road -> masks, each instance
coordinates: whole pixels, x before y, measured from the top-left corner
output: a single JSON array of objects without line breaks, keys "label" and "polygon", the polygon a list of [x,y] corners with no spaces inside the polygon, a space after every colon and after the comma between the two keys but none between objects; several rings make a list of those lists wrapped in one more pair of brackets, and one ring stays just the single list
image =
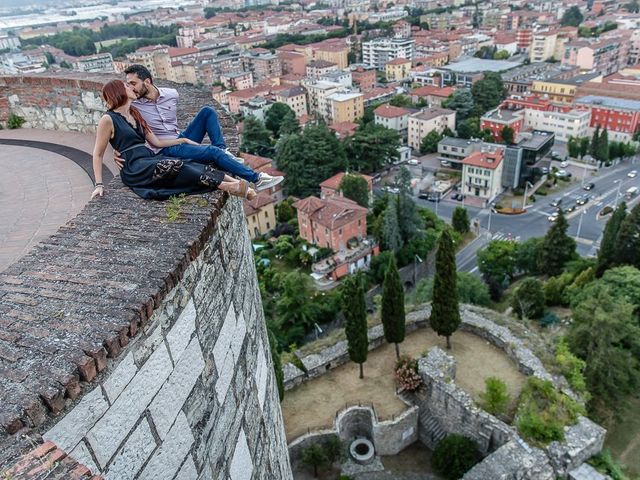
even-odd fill
[{"label": "road", "polygon": [[[556,198],[562,198],[561,207],[566,208],[576,204],[576,199],[585,194],[590,196],[588,203],[566,215],[569,225],[568,234],[576,239],[578,254],[585,256],[593,256],[597,254],[604,227],[610,215],[598,219],[598,213],[607,205],[612,206],[625,200],[624,195],[627,189],[633,186],[640,188],[640,174],[634,178],[626,176],[631,170],[640,170],[640,158],[636,157],[630,161],[626,161],[615,166],[601,169],[596,175],[585,175],[584,183],[592,182],[596,185],[591,191],[585,191],[582,187],[582,168],[573,169],[579,172],[573,176],[579,180],[573,182],[563,191],[559,192],[554,196],[537,196],[534,204],[527,206],[527,212],[520,215],[505,215],[493,213],[488,209],[466,206],[472,223],[477,219],[481,225],[482,234],[457,255],[458,270],[476,273],[477,269],[475,252],[492,239],[512,239],[523,241],[529,238],[544,236],[552,224],[547,218],[556,210],[549,204]],[[462,203],[446,199],[438,203],[415,198],[417,204],[435,211],[439,217],[450,220],[454,209]],[[640,201],[640,196],[627,203],[631,206]]]}]

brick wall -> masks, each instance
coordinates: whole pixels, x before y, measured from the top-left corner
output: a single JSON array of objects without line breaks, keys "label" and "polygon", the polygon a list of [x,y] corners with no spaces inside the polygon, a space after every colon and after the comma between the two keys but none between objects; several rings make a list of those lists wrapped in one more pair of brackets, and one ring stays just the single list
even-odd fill
[{"label": "brick wall", "polygon": [[[139,199],[116,179],[108,186],[109,195],[90,202],[77,217],[0,275],[0,474],[16,478],[36,478],[25,465],[46,455],[68,459],[64,462],[51,461],[51,478],[89,478],[92,473],[115,479],[177,478],[292,479],[249,236],[240,202],[219,192],[186,198],[178,221],[169,222],[164,203]],[[207,93],[181,88],[183,116],[207,102]],[[220,116],[231,148],[238,146],[233,124],[227,115]],[[53,450],[27,453],[44,440]],[[38,107],[45,117],[58,106],[54,105]],[[37,84],[44,85],[46,80],[37,76]],[[26,78],[17,83],[30,84]]]}]

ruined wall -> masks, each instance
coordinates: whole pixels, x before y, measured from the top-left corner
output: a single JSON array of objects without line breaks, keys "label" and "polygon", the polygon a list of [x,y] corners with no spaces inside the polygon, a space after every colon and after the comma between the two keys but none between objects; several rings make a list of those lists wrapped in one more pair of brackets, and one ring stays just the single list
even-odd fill
[{"label": "ruined wall", "polygon": [[[77,217],[0,275],[0,447],[0,473],[13,478],[34,478],[20,457],[46,439],[48,451],[65,453],[65,462],[51,462],[49,478],[68,478],[79,463],[107,479],[292,479],[251,245],[240,201],[217,192],[182,200],[177,221],[168,219],[165,202],[141,200],[116,179],[107,186],[107,196],[91,201]],[[207,93],[184,90],[191,102],[207,103]],[[238,144],[229,118],[221,113],[226,136]],[[77,478],[90,478],[85,468]],[[58,89],[60,79],[51,85]]]}]

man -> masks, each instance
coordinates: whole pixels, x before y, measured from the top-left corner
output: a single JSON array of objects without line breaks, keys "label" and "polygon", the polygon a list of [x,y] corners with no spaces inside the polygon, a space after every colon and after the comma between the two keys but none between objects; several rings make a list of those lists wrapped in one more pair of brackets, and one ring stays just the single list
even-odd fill
[{"label": "man", "polygon": [[[132,87],[138,98],[132,104],[139,110],[152,132],[160,139],[186,137],[200,144],[203,140],[206,133],[209,137],[212,145],[201,145],[183,144],[154,150],[165,155],[184,159],[203,160],[210,162],[218,168],[255,184],[256,190],[260,191],[276,186],[283,180],[283,176],[272,176],[266,173],[259,173],[244,165],[242,159],[234,156],[227,149],[216,112],[211,106],[203,107],[182,133],[177,127],[177,111],[178,93],[175,89],[156,87],[148,69],[142,65],[134,64],[125,70],[127,83]],[[116,153],[116,162],[121,164],[123,162]]]}]

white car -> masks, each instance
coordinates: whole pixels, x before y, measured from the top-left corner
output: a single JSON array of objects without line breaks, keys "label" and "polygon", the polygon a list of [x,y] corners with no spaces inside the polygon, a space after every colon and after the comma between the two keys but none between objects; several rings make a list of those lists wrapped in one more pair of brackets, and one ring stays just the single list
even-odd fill
[{"label": "white car", "polygon": [[553,212],[549,217],[548,215],[548,220],[549,222],[553,222],[557,221],[557,220],[559,216],[559,212],[555,211],[557,212]]},{"label": "white car", "polygon": [[634,170],[630,171],[627,175],[629,178],[634,178],[636,177],[638,172],[636,171],[638,170]]},{"label": "white car", "polygon": [[415,159],[411,159],[406,162],[410,165],[418,165],[420,164],[419,160]]},{"label": "white car", "polygon": [[563,161],[560,163],[560,167],[563,168],[564,168],[568,167],[568,163],[567,161]]}]

